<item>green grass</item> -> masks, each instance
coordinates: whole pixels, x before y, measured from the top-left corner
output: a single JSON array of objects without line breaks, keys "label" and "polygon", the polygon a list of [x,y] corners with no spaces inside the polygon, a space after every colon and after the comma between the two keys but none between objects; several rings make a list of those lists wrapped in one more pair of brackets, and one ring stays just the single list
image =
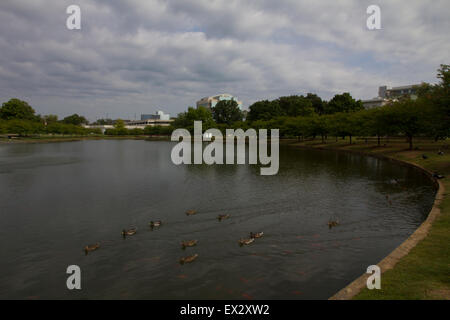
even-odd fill
[{"label": "green grass", "polygon": [[[371,154],[377,154],[417,164],[431,171],[437,171],[447,177],[442,180],[445,188],[444,198],[440,205],[441,212],[439,217],[434,222],[426,238],[421,241],[391,269],[381,275],[381,290],[372,290],[364,289],[353,299],[450,299],[450,170],[450,141],[417,141],[414,147],[418,147],[418,150],[408,150],[408,144],[401,140],[392,140],[385,146],[377,147],[376,142],[372,141],[367,144],[362,140],[354,140],[355,144],[350,145],[348,140],[335,140],[328,139],[324,145],[320,139],[311,141],[290,143],[297,145],[318,148],[356,151]],[[436,153],[440,149],[446,153],[442,157]],[[426,154],[429,158],[424,160],[421,155]]]}]

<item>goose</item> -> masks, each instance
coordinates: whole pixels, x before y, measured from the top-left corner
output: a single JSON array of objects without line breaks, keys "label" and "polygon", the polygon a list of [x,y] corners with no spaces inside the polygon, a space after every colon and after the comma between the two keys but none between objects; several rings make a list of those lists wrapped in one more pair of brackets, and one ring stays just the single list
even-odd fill
[{"label": "goose", "polygon": [[329,229],[331,229],[331,228],[339,225],[339,221],[337,220],[330,220],[328,223]]},{"label": "goose", "polygon": [[195,254],[193,255],[181,258],[180,260],[180,264],[190,263],[196,259],[197,259],[198,255],[199,254]]},{"label": "goose", "polygon": [[240,246],[247,245],[248,245],[254,242],[255,239],[254,238],[251,238],[247,239],[241,239],[239,240],[239,244]]},{"label": "goose", "polygon": [[124,237],[129,236],[135,235],[137,231],[137,228],[134,227],[128,230],[124,229],[122,230],[122,234]]},{"label": "goose", "polygon": [[97,250],[100,246],[100,245],[101,244],[97,243],[93,245],[89,245],[85,246],[84,250],[86,254],[86,255],[90,252]]},{"label": "goose", "polygon": [[192,247],[197,245],[198,241],[199,240],[192,240],[188,241],[182,241],[181,243],[182,249],[185,249],[187,247]]},{"label": "goose", "polygon": [[250,232],[250,238],[255,238],[253,239],[261,238],[264,234],[264,232],[258,232],[256,233]]},{"label": "goose", "polygon": [[432,174],[433,178],[440,179],[442,179],[446,177],[436,172]]},{"label": "goose", "polygon": [[160,220],[158,221],[150,221],[149,225],[151,228],[156,227],[160,227],[162,225],[162,221]]},{"label": "goose", "polygon": [[221,221],[225,219],[227,219],[231,216],[228,214],[221,214],[216,218],[220,221]]},{"label": "goose", "polygon": [[186,215],[190,216],[188,215],[194,215],[198,212],[195,210],[188,210],[187,212],[186,210]]}]

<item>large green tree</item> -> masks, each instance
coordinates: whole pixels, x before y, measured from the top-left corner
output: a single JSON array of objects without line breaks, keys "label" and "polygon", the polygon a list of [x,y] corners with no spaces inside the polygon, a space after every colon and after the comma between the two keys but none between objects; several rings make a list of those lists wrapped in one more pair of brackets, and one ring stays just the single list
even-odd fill
[{"label": "large green tree", "polygon": [[37,117],[35,115],[35,111],[27,102],[14,98],[4,103],[0,109],[0,118],[6,120],[18,119],[27,120],[37,120]]},{"label": "large green tree", "polygon": [[436,139],[448,137],[450,136],[450,66],[443,64],[438,70],[437,78],[441,81],[436,85],[424,84],[418,89],[420,103],[429,108],[426,127],[427,135],[434,137]]},{"label": "large green tree", "polygon": [[427,117],[429,116],[429,112],[426,107],[423,100],[400,100],[402,101],[395,102],[386,108],[386,121],[385,125],[388,125],[392,130],[396,130],[397,132],[405,135],[409,143],[409,149],[413,150],[413,138],[418,135],[425,133],[427,125]]},{"label": "large green tree", "polygon": [[314,108],[311,100],[306,98],[302,94],[301,96],[295,95],[287,96],[278,98],[277,100],[283,115],[294,117],[301,116],[311,116],[314,112]]},{"label": "large green tree", "polygon": [[173,127],[178,128],[184,128],[192,132],[194,125],[194,121],[202,121],[202,126],[203,130],[214,127],[215,122],[214,122],[211,111],[204,107],[193,108],[189,106],[187,112],[180,113],[173,123]]},{"label": "large green tree", "polygon": [[324,114],[325,110],[325,101],[324,101],[317,95],[312,93],[309,93],[306,95],[306,99],[310,101],[314,110],[314,112],[320,115]]},{"label": "large green tree", "polygon": [[242,121],[243,117],[243,113],[238,106],[237,102],[233,100],[222,100],[217,103],[212,109],[212,116],[216,123],[221,124],[225,124],[230,125],[235,122]]},{"label": "large green tree", "polygon": [[332,114],[340,112],[353,112],[362,110],[363,106],[361,100],[356,100],[347,92],[341,94],[337,94],[326,104],[325,111],[326,114]]},{"label": "large green tree", "polygon": [[87,123],[87,122],[86,118],[77,114],[73,114],[73,115],[68,116],[63,119],[62,122],[68,124],[79,125]]},{"label": "large green tree", "polygon": [[251,122],[259,120],[269,120],[279,116],[285,115],[280,107],[278,100],[274,101],[262,100],[264,101],[258,101],[253,104],[249,107],[249,111],[247,117],[247,121]]}]

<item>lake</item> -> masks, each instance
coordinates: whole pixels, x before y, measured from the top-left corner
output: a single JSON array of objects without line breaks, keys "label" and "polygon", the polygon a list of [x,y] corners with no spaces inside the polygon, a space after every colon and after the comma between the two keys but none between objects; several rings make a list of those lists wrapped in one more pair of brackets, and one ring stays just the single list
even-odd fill
[{"label": "lake", "polygon": [[[74,142],[39,144],[0,144],[0,249],[0,299],[326,299],[363,273],[369,265],[376,264],[402,242],[425,220],[434,200],[435,190],[431,181],[417,170],[380,159],[353,154],[280,147],[280,169],[276,176],[261,176],[257,165],[173,165],[170,159],[172,142],[133,140],[94,140]],[[78,265],[81,269],[82,289],[69,291],[66,286],[68,265]],[[248,246],[239,247],[238,240],[261,230],[265,235]],[[197,246],[181,250],[180,241],[198,239]],[[120,231],[133,226],[138,228],[136,235],[123,238]],[[98,242],[102,247],[86,256],[83,247]],[[180,258],[197,253],[199,257],[191,263],[180,265]],[[152,220],[163,220],[163,226],[151,229],[147,224]],[[330,218],[339,219],[340,225],[330,229],[327,224]],[[230,214],[230,219],[220,221],[216,218],[220,214]],[[188,216],[184,213],[191,209],[198,210],[196,215]]]}]

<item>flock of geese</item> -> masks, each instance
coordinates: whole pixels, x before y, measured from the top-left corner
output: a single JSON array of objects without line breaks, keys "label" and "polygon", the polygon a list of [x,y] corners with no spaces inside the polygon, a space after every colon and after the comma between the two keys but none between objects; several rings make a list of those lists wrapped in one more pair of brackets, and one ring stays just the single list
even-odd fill
[{"label": "flock of geese", "polygon": [[[260,238],[265,234],[262,232],[255,232],[257,233],[250,232],[249,238],[244,238],[239,240],[238,242],[240,246],[248,245],[254,242],[256,239]],[[121,233],[124,238],[135,235],[137,233],[137,229],[138,228],[134,227],[129,229],[123,229]],[[187,241],[181,241],[181,248],[184,250],[189,247],[193,247],[197,245],[198,240],[191,240]],[[188,256],[182,257],[179,262],[183,264],[192,262],[198,258],[198,254],[194,254]],[[100,248],[100,242],[95,244],[85,246],[84,250],[86,255],[90,252],[94,251]],[[151,229],[160,227],[162,225],[162,221],[150,221],[149,226]],[[230,214],[220,214],[217,218],[219,222],[230,218]],[[195,210],[190,210],[186,211],[186,216],[191,216],[196,214],[198,212]]]},{"label": "flock of geese", "polygon": [[[249,238],[243,238],[238,241],[240,246],[248,245],[252,243],[257,239],[262,237],[265,234],[262,232],[255,232],[257,233],[250,232]],[[193,254],[180,259],[180,264],[190,263],[191,262],[198,258],[198,254]],[[130,229],[122,229],[122,237],[132,236],[137,233],[137,228],[134,227]],[[197,245],[198,240],[191,240],[187,241],[182,241],[181,246],[183,250],[189,247],[193,247]],[[100,248],[100,243],[85,246],[84,250],[86,255],[90,252],[94,251]],[[330,229],[339,225],[340,223],[338,219],[330,219],[327,224]],[[160,227],[162,225],[162,221],[150,221],[149,226],[151,229]],[[230,218],[230,214],[221,214],[216,218],[220,221]],[[185,215],[191,216],[196,214],[198,212],[195,210],[188,210]],[[433,173],[433,177],[439,179],[445,178],[445,177],[437,173]],[[395,178],[390,181],[391,184],[397,184],[398,182]],[[386,195],[386,199],[387,199],[390,205],[393,202],[390,200],[388,195]],[[428,159],[428,155],[422,154],[422,159]],[[443,156],[444,154],[440,149],[437,154]]]}]

